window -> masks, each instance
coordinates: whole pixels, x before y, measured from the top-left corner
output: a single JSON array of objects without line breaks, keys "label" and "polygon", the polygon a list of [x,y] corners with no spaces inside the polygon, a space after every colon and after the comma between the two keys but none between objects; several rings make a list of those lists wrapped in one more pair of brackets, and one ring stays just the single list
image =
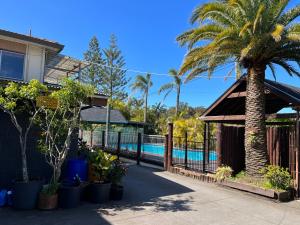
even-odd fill
[{"label": "window", "polygon": [[23,80],[23,74],[24,58],[24,54],[17,53],[1,50],[0,51],[0,77],[10,78],[16,80]]}]

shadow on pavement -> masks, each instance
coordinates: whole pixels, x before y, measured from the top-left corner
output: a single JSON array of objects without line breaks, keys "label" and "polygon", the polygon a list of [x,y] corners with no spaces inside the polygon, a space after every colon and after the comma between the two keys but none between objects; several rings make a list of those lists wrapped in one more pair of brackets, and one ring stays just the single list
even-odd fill
[{"label": "shadow on pavement", "polygon": [[115,211],[129,209],[135,211],[145,210],[149,207],[154,207],[154,211],[170,211],[174,212],[179,211],[187,211],[191,210],[189,205],[193,202],[193,198],[181,197],[180,194],[186,193],[193,192],[193,190],[177,183],[164,178],[158,175],[163,171],[147,167],[142,167],[133,165],[129,167],[128,176],[124,180],[124,185],[125,191],[123,200],[119,202],[113,202],[105,206],[105,208],[110,208]]},{"label": "shadow on pavement", "polygon": [[117,215],[121,210],[140,211],[150,209],[157,212],[160,211],[169,211],[173,212],[180,211],[189,211],[191,210],[190,206],[193,201],[193,199],[180,196],[180,194],[191,192],[193,192],[193,190],[174,182],[159,176],[159,174],[164,172],[156,169],[145,167],[140,167],[132,164],[129,168],[128,174],[124,180],[125,193],[122,201],[112,202],[103,205],[84,203],[79,207],[74,209],[60,209],[52,211],[41,211],[37,210],[23,211],[19,211],[8,208],[0,208],[0,225],[63,225],[77,225],[81,224],[92,225],[97,224],[108,225],[112,224],[102,216],[113,215]]}]

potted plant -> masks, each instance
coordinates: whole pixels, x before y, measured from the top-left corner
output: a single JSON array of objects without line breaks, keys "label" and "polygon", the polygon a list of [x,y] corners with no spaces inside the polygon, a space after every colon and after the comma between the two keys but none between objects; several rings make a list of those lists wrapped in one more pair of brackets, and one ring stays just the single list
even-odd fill
[{"label": "potted plant", "polygon": [[58,193],[59,193],[58,198],[58,203],[59,207],[64,208],[74,208],[78,206],[79,206],[81,198],[82,192],[82,188],[83,188],[82,184],[83,184],[79,176],[75,176],[73,181],[71,181],[67,180],[62,182],[59,188]]},{"label": "potted plant", "polygon": [[20,85],[14,82],[10,82],[4,88],[0,87],[0,109],[8,115],[13,125],[16,129],[19,135],[22,170],[22,177],[15,180],[13,184],[13,194],[12,198],[13,202],[13,207],[19,209],[31,209],[35,208],[39,192],[42,186],[42,179],[34,179],[28,175],[27,156],[27,142],[29,133],[34,124],[35,118],[39,115],[41,108],[37,107],[37,99],[47,92],[47,87],[39,82],[38,80],[31,80],[27,85]]},{"label": "potted plant", "polygon": [[109,175],[111,171],[113,163],[117,158],[117,156],[114,156],[105,152],[101,150],[97,150],[97,151],[92,152],[90,156],[90,162],[93,169],[91,170],[95,179],[90,185],[89,187],[90,201],[94,203],[101,203],[105,202],[109,200],[111,185],[111,183],[109,179]]},{"label": "potted plant", "polygon": [[72,158],[68,159],[67,164],[67,175],[69,180],[73,180],[76,175],[78,175],[82,181],[87,181],[88,177],[88,164],[87,159],[88,155],[91,150],[89,146],[87,146],[86,142],[84,142],[80,137],[78,140],[78,146],[76,154]]},{"label": "potted plant", "polygon": [[[67,157],[70,150],[71,140],[72,135],[79,126],[79,119],[81,107],[88,97],[94,94],[94,89],[90,86],[81,84],[77,81],[68,80],[64,80],[61,89],[51,93],[50,98],[58,103],[48,107],[44,107],[39,121],[42,132],[41,138],[39,141],[40,150],[45,154],[46,161],[53,168],[52,181],[55,183],[59,183],[62,167]],[[70,180],[62,182],[58,190],[58,200],[60,207],[69,208],[77,206],[80,200],[81,192],[81,178],[77,175]]]},{"label": "potted plant", "polygon": [[43,187],[40,193],[39,192],[38,208],[42,210],[51,210],[57,208],[58,200],[58,196],[57,192],[59,185],[60,184],[55,181],[51,180],[52,181],[48,184],[43,186]]},{"label": "potted plant", "polygon": [[112,183],[111,188],[110,195],[110,199],[113,200],[121,200],[123,196],[124,188],[122,184],[122,180],[123,176],[125,176],[127,172],[127,168],[124,163],[123,164],[120,160],[116,160],[113,164],[112,171],[111,169],[110,175],[110,179]]}]

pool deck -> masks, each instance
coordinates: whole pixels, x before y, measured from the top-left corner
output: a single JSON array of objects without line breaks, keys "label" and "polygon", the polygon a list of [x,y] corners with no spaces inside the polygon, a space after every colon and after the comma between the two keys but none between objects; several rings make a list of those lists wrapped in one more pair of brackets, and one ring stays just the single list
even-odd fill
[{"label": "pool deck", "polygon": [[93,225],[100,224],[107,225],[111,224],[122,225],[185,225],[189,224],[218,225],[269,225],[273,224],[282,225],[300,225],[300,201],[295,201],[287,203],[278,203],[268,199],[250,194],[230,189],[223,188],[213,184],[204,183],[200,181],[156,169],[143,166],[137,166],[131,163],[128,174],[124,181],[125,189],[125,195],[123,200],[119,202],[112,202],[102,205],[84,203],[79,207],[75,209],[64,210],[60,209],[53,211],[45,212],[36,210],[28,211],[17,211],[7,208],[0,208],[0,224],[7,225],[82,225]]}]

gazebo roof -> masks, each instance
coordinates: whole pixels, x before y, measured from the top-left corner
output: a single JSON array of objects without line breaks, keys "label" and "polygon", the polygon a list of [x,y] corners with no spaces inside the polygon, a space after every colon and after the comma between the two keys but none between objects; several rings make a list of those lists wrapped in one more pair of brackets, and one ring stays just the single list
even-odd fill
[{"label": "gazebo roof", "polygon": [[[243,76],[238,80],[217,99],[204,113],[200,118],[201,120],[208,121],[220,122],[229,121],[245,121],[245,108],[246,86],[246,76]],[[276,116],[275,114],[282,109],[288,107],[300,107],[300,88],[295,87],[290,85],[265,79],[266,113],[266,118],[279,118],[280,114]],[[289,117],[293,115],[290,114],[288,115],[284,115]]]},{"label": "gazebo roof", "polygon": [[[87,108],[82,109],[80,117],[81,117],[81,121],[82,121],[94,124],[106,124],[107,108],[101,107],[85,107]],[[146,124],[140,122],[128,121],[120,111],[112,109],[111,111],[110,109],[110,122],[111,124],[120,125],[139,126],[143,126]]]}]

